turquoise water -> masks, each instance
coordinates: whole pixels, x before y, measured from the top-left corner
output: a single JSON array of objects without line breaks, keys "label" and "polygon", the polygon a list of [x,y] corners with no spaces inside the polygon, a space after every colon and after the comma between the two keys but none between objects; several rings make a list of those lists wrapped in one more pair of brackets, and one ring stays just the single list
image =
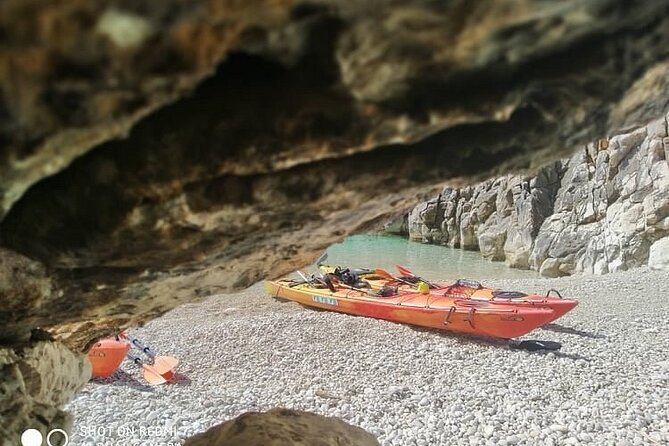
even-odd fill
[{"label": "turquoise water", "polygon": [[378,235],[354,235],[337,244],[331,246],[327,251],[328,257],[324,264],[354,267],[382,267],[395,275],[397,264],[407,267],[416,274],[429,279],[446,279],[469,278],[478,280],[500,278],[531,278],[540,277],[535,271],[520,270],[506,267],[503,262],[491,262],[482,258],[478,252],[467,251],[446,247],[413,242],[398,236]]}]

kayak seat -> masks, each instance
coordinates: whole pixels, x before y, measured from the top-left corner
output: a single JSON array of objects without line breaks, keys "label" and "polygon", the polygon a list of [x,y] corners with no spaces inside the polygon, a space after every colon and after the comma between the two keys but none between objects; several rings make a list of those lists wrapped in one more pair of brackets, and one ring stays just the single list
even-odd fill
[{"label": "kayak seat", "polygon": [[484,288],[483,287],[481,283],[475,280],[467,279],[458,279],[453,285],[453,286],[465,288],[480,289]]},{"label": "kayak seat", "polygon": [[496,290],[492,291],[492,298],[506,299],[509,299],[520,298],[528,296],[526,293],[515,291],[511,291]]}]

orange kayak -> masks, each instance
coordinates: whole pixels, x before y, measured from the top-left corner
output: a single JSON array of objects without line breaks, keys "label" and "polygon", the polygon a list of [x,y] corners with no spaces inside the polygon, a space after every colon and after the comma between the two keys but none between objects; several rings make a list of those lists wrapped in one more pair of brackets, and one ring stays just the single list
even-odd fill
[{"label": "orange kayak", "polygon": [[427,294],[401,290],[391,296],[379,296],[376,292],[351,289],[341,284],[336,286],[333,291],[324,286],[284,279],[264,282],[267,292],[272,296],[297,302],[304,305],[354,315],[370,317],[419,326],[474,335],[498,337],[508,339],[521,336],[545,324],[554,317],[554,311],[546,307],[504,305],[470,299],[462,299],[444,295]]},{"label": "orange kayak", "polygon": [[478,282],[462,281],[457,281],[453,283],[436,283],[438,287],[430,290],[430,294],[441,294],[457,297],[459,296],[471,299],[488,301],[492,303],[509,304],[525,306],[535,306],[551,308],[554,312],[554,317],[548,322],[551,322],[563,316],[577,306],[578,301],[574,299],[563,298],[556,290],[549,290],[546,295],[528,294],[520,292],[496,290],[481,286]]},{"label": "orange kayak", "polygon": [[113,338],[106,338],[97,342],[88,353],[88,358],[92,365],[92,377],[109,377],[117,370],[124,359],[130,348],[130,344],[126,340]]},{"label": "orange kayak", "polygon": [[[511,305],[530,307],[546,307],[553,310],[553,316],[549,323],[563,316],[577,306],[578,301],[574,299],[564,298],[555,290],[549,290],[545,295],[531,294],[515,291],[505,291],[484,287],[478,281],[462,279],[454,282],[430,282],[430,294],[437,296],[442,296],[465,300],[486,301],[492,304]],[[365,281],[374,289],[381,289],[387,286],[394,286],[405,292],[416,291],[416,284],[409,284],[396,280],[392,280],[376,275],[371,269],[362,269],[357,271],[360,279]],[[335,268],[323,265],[319,269],[324,273],[335,273]],[[397,277],[402,281],[417,281],[417,277],[409,276]]]}]

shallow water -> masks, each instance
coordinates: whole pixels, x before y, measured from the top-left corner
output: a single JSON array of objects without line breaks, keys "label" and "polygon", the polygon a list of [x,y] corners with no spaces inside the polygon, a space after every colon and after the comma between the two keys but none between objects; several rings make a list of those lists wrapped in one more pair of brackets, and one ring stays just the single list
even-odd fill
[{"label": "shallow water", "polygon": [[353,267],[381,267],[394,274],[396,273],[395,265],[401,265],[407,267],[416,274],[428,279],[448,279],[467,278],[478,279],[511,278],[531,278],[540,277],[536,271],[520,270],[508,267],[502,262],[493,262],[483,259],[478,252],[467,251],[441,246],[413,242],[401,237],[385,235],[354,235],[346,239],[341,243],[333,245],[327,250],[328,256],[325,264]]}]

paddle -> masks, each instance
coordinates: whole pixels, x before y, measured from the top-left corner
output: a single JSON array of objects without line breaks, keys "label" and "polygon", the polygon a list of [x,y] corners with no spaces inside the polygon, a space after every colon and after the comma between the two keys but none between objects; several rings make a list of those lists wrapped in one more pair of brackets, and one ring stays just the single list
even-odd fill
[{"label": "paddle", "polygon": [[295,272],[303,279],[304,283],[310,283],[314,280],[308,278],[305,274],[300,271]]},{"label": "paddle", "polygon": [[287,286],[292,287],[306,283],[311,283],[311,280],[307,278],[304,274],[297,270],[297,274],[302,278],[302,281],[291,279],[291,283]]},{"label": "paddle", "polygon": [[131,353],[127,353],[127,357],[134,363],[142,367],[144,371],[144,377],[149,384],[154,385],[158,385],[166,383],[168,380],[152,366],[147,364],[138,356],[136,356]]},{"label": "paddle", "polygon": [[305,274],[300,271],[297,271],[297,274],[307,283],[312,283],[317,282],[326,286],[330,291],[334,293],[336,290],[333,285],[330,278],[330,281],[312,276],[311,278],[308,278]]},{"label": "paddle", "polygon": [[320,267],[327,258],[328,256],[327,252],[326,251],[323,255],[316,260],[316,265]]},{"label": "paddle", "polygon": [[411,277],[415,278],[424,282],[431,288],[439,288],[438,286],[414,274],[412,271],[405,267],[401,265],[396,265],[396,267],[399,273],[404,276]]},{"label": "paddle", "polygon": [[393,276],[392,274],[385,270],[380,268],[376,268],[374,271],[375,274],[385,278],[391,280],[410,285],[414,286],[418,286],[416,284],[398,277]]},{"label": "paddle", "polygon": [[171,372],[178,365],[179,361],[178,359],[170,356],[159,356],[148,346],[144,345],[140,340],[130,335],[126,334],[125,336],[133,346],[140,350],[153,361],[152,365],[160,375],[165,375]]},{"label": "paddle", "polygon": [[379,297],[379,295],[375,292],[367,289],[356,287],[343,283],[337,276],[331,275],[331,279],[333,279],[333,281],[337,282],[337,286],[366,293],[367,294],[374,297]]}]

